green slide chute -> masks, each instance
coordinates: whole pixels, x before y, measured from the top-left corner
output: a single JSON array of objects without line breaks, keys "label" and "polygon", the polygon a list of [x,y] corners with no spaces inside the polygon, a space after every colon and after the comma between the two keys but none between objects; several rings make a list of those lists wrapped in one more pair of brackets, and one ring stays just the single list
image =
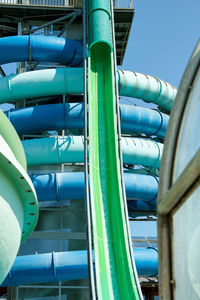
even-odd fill
[{"label": "green slide chute", "polygon": [[88,10],[89,35],[88,84],[89,120],[89,161],[90,183],[90,193],[92,217],[96,280],[98,299],[106,300],[107,299],[141,299],[137,278],[137,274],[132,259],[129,241],[128,226],[125,211],[125,200],[122,185],[121,170],[118,140],[116,98],[115,82],[114,61],[112,38],[111,16],[110,1],[101,0],[101,1],[90,0]]}]

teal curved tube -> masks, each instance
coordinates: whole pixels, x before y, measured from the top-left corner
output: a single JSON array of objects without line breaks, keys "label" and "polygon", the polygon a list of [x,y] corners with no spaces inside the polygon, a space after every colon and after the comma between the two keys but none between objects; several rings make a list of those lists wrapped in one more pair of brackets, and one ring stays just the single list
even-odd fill
[{"label": "teal curved tube", "polygon": [[151,76],[144,74],[138,73],[131,71],[118,70],[118,79],[119,93],[124,96],[131,97],[141,99],[147,102],[152,102],[157,105],[162,107],[169,111],[171,110],[177,91],[175,87],[165,81],[153,76]]},{"label": "teal curved tube", "polygon": [[0,79],[0,91],[1,95],[0,99],[0,103],[7,102],[14,102],[25,98],[46,96],[53,95],[59,95],[67,93],[72,94],[81,94],[83,91],[83,68],[59,68],[57,69],[51,69],[35,71],[17,74],[17,75],[12,74],[8,76],[4,77]]},{"label": "teal curved tube", "polygon": [[[39,165],[55,164],[68,163],[84,163],[84,140],[83,136],[71,136],[63,137],[59,136],[57,137],[53,137],[40,139],[33,139],[22,141],[22,142],[26,156],[28,166]],[[163,149],[163,144],[152,141],[139,138],[122,138],[122,147],[123,159],[124,163],[131,164],[141,165],[149,167],[159,168]]]},{"label": "teal curved tube", "polygon": [[[0,79],[0,103],[9,102],[15,102],[22,99],[33,97],[38,97],[55,95],[70,94],[74,95],[83,93],[83,68],[59,68],[57,69],[40,70],[13,75],[13,74]],[[170,111],[176,96],[176,89],[169,84],[155,77],[133,72],[118,70],[118,80],[119,92],[121,96],[126,96],[141,99],[147,102],[152,102],[169,111]]]}]

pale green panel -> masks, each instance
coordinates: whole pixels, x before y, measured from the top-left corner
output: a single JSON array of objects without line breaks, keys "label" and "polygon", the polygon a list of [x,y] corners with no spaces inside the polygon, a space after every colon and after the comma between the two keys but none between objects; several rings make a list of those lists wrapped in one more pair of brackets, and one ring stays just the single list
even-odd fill
[{"label": "pale green panel", "polygon": [[[37,221],[38,211],[37,199],[35,191],[32,183],[26,172],[20,163],[16,159],[8,144],[5,141],[1,135],[0,137],[0,167],[2,176],[1,180],[0,191],[0,196],[4,198],[8,203],[12,209],[20,224],[21,229],[23,226],[22,237],[20,233],[20,240],[25,240],[33,231]],[[21,207],[22,211],[17,208]],[[9,237],[12,238],[12,236]]]},{"label": "pale green panel", "polygon": [[189,195],[184,204],[174,213],[172,218],[173,232],[173,256],[173,280],[177,283],[174,289],[175,299],[189,299],[196,300],[200,299],[200,270],[199,266],[200,248],[200,220],[199,216],[200,206],[199,196],[200,192],[200,187],[198,187],[193,193]]},{"label": "pale green panel", "polygon": [[23,205],[21,201],[19,193],[14,183],[6,172],[0,167],[0,183],[1,181],[0,190],[0,229],[1,227],[0,234],[0,283],[5,278],[13,263],[18,251],[21,240],[21,233],[23,226],[23,222],[24,214]]},{"label": "pale green panel", "polygon": [[20,245],[21,237],[21,229],[19,225],[18,221],[15,215],[7,202],[0,196],[0,228],[3,228],[0,233],[0,283],[3,281],[10,269],[13,263],[18,251]]},{"label": "pale green panel", "polygon": [[199,93],[200,85],[200,69],[193,83],[193,86],[187,100],[187,103],[182,119],[178,139],[175,157],[175,164],[173,172],[173,183],[176,181],[185,168],[189,163],[192,158],[193,158],[200,147],[200,136],[199,123],[200,101],[200,91]]},{"label": "pale green panel", "polygon": [[14,128],[8,119],[2,111],[0,109],[0,133],[13,152],[16,158],[19,162],[24,168],[26,171],[27,166],[26,163],[26,159],[23,147],[19,138]]},{"label": "pale green panel", "polygon": [[26,161],[23,148],[18,136],[11,124],[4,114],[0,110],[0,283],[4,280],[12,265],[17,254],[21,241],[27,238],[33,230],[37,221],[38,212],[36,195],[32,183],[25,170],[26,168]]}]

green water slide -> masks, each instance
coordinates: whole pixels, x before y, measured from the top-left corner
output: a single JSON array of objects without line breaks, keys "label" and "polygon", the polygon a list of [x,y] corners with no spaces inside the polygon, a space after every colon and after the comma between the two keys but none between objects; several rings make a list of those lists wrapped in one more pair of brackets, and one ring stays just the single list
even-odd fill
[{"label": "green water slide", "polygon": [[89,113],[89,161],[90,183],[90,198],[91,204],[94,250],[96,283],[98,299],[127,299],[141,299],[141,295],[131,251],[127,217],[125,204],[126,200],[123,192],[122,175],[118,142],[119,138],[117,123],[118,119],[116,105],[117,100],[115,85],[115,75],[112,34],[112,24],[111,5],[110,0],[90,0],[88,6],[89,57],[88,60],[88,91]]}]

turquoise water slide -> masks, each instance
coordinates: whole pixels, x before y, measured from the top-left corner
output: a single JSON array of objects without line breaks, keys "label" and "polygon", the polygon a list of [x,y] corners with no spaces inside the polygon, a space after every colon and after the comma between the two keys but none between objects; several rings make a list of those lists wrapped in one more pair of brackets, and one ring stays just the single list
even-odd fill
[{"label": "turquoise water slide", "polygon": [[[68,94],[73,94],[75,95],[83,93],[83,69],[76,67],[74,68],[56,68],[32,71],[18,74],[12,74],[6,77],[0,78],[0,103],[11,102],[13,103],[19,100],[34,97]],[[119,71],[117,77],[120,96],[123,96],[141,99],[147,102],[155,103],[167,111],[170,111],[176,95],[176,89],[168,83],[155,77],[134,72],[123,71]]]},{"label": "turquoise water slide", "polygon": [[88,71],[88,92],[89,114],[89,161],[90,183],[90,198],[91,204],[93,236],[95,265],[96,283],[98,299],[102,300],[111,299],[141,299],[140,290],[137,279],[137,274],[134,261],[132,259],[128,226],[129,226],[125,211],[126,209],[126,200],[123,192],[122,179],[122,171],[121,167],[118,141],[120,136],[117,130],[117,124],[118,120],[116,106],[117,96],[116,98],[114,59],[113,50],[112,23],[110,1],[98,1],[90,0],[88,10],[89,46]]},{"label": "turquoise water slide", "polygon": [[[73,163],[84,163],[84,136],[70,136],[59,136],[55,137],[43,138],[28,139],[23,141],[22,142],[26,156],[28,166],[35,166],[52,164]],[[127,164],[136,165],[140,165],[148,167],[160,168],[160,163],[162,155],[163,148],[163,144],[147,139],[142,138],[138,138],[122,137],[121,142],[122,149],[123,163]],[[112,139],[107,140],[107,144],[112,144]]]}]

